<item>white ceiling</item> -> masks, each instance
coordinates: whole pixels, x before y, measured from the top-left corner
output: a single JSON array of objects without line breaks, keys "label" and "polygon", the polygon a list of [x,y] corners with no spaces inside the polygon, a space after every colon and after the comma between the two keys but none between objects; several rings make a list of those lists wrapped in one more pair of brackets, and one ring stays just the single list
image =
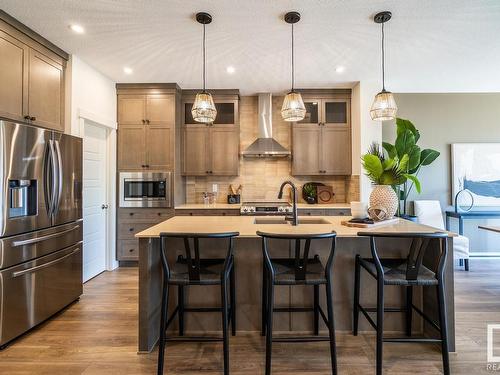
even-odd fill
[{"label": "white ceiling", "polygon": [[[213,23],[207,26],[207,87],[212,88],[238,88],[245,94],[266,91],[278,93],[288,90],[290,83],[290,27],[281,19],[286,11],[298,10],[303,18],[296,26],[296,86],[306,88],[345,86],[356,81],[380,81],[380,26],[373,23],[372,18],[377,11],[391,10],[394,18],[386,25],[387,88],[395,92],[500,92],[500,0],[490,0],[241,0],[2,0],[1,5],[4,10],[65,50],[78,56],[116,82],[176,82],[183,88],[197,88],[201,86],[201,45],[202,27],[193,20],[196,11],[207,11],[213,15]],[[80,23],[87,31],[79,36],[68,29],[70,23]],[[122,72],[125,65],[134,69],[133,75],[127,76]],[[228,65],[235,66],[236,72],[230,76],[225,70]],[[340,65],[345,67],[345,72],[339,75],[334,69]]]}]

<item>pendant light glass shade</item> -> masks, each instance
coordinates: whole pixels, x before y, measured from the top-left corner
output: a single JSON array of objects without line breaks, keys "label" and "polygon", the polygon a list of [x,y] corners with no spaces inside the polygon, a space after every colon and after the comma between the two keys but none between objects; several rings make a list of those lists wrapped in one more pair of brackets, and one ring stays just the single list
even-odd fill
[{"label": "pendant light glass shade", "polygon": [[211,93],[206,92],[196,93],[196,97],[191,111],[193,119],[197,122],[204,123],[213,123],[216,117],[217,113]]},{"label": "pendant light glass shade", "polygon": [[390,92],[383,90],[376,95],[373,103],[371,107],[370,113],[372,120],[379,121],[388,121],[396,119],[397,110],[397,106],[393,94]]},{"label": "pendant light glass shade", "polygon": [[300,93],[292,91],[287,94],[284,99],[281,111],[282,117],[284,121],[293,122],[300,121],[304,119],[306,112],[305,106],[302,98]]}]

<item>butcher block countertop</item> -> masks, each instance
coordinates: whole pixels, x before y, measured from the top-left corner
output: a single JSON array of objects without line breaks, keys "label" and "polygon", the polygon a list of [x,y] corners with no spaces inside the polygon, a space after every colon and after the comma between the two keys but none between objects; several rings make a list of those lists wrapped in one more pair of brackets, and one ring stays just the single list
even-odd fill
[{"label": "butcher block countertop", "polygon": [[[430,233],[441,232],[437,229],[401,219],[396,222],[370,229],[364,229],[347,227],[341,224],[342,221],[349,220],[349,217],[333,216],[322,216],[300,217],[298,226],[293,226],[289,224],[256,224],[255,220],[279,220],[285,217],[253,216],[176,216],[136,234],[136,238],[157,238],[162,233],[202,233],[239,232],[241,237],[253,238],[258,236],[255,232],[259,231],[277,234],[317,234],[335,231],[338,237],[357,237],[360,231],[368,231],[390,233]],[[319,224],[307,223],[311,220],[316,221],[320,220],[326,222]],[[455,235],[449,231],[450,237]]]}]

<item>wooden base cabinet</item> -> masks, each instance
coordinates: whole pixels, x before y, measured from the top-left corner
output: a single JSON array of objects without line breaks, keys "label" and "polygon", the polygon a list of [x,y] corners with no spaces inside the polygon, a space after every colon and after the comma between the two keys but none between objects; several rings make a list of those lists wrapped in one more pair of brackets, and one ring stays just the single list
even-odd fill
[{"label": "wooden base cabinet", "polygon": [[317,90],[314,97],[303,96],[306,109],[306,115],[304,120],[293,124],[292,139],[292,175],[350,175],[352,171],[352,161],[350,99],[350,91],[343,90],[338,94],[330,90],[322,95],[321,90]]},{"label": "wooden base cabinet", "polygon": [[119,261],[138,261],[139,254],[138,251],[138,240],[135,238],[135,234],[150,227],[168,219],[174,216],[174,209],[164,209],[160,208],[156,209],[150,208],[118,208],[117,233],[117,250],[116,259]]}]

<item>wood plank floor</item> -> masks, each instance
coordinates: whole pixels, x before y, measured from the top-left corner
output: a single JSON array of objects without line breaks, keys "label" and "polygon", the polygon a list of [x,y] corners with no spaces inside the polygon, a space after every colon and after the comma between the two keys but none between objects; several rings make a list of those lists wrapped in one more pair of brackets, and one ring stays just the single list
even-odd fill
[{"label": "wood plank floor", "polygon": [[[0,353],[0,374],[14,375],[19,374],[153,374],[156,370],[157,351],[150,354],[137,355],[137,270],[133,268],[122,268],[112,272],[107,272],[85,284],[84,293],[80,300],[52,319],[15,342]],[[471,272],[456,271],[457,353],[451,354],[452,374],[491,374],[486,365],[486,323],[500,323],[500,261],[478,261],[472,261]],[[171,343],[167,350],[165,374],[220,374],[222,369],[221,343]],[[324,343],[306,344],[275,344],[273,350],[273,374],[328,374],[330,370],[328,344]],[[385,374],[441,374],[441,357],[437,346],[414,344],[385,344]],[[374,374],[374,334],[365,334],[355,337],[348,333],[340,332],[338,338],[339,374]],[[264,343],[261,337],[240,335],[230,340],[231,374],[262,374],[264,365]]]}]

